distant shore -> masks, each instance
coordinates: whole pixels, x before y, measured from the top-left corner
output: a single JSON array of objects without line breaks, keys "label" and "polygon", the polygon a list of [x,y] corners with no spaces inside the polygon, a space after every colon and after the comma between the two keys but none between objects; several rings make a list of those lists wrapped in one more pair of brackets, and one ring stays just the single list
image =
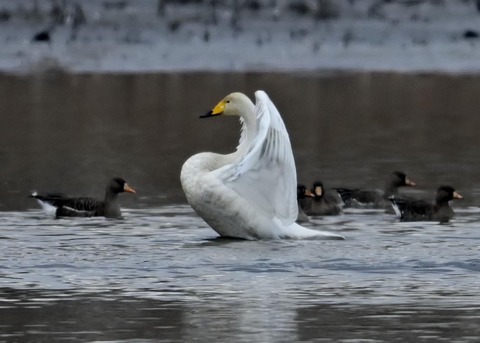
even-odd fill
[{"label": "distant shore", "polygon": [[195,71],[329,71],[333,70],[466,73],[480,73],[480,1],[381,1],[375,0],[353,1],[306,1],[228,0],[206,1],[124,0],[84,1],[56,0],[49,1],[21,0],[16,1],[0,0],[0,71],[10,73],[32,73],[53,70],[75,73],[90,72],[121,73]]}]

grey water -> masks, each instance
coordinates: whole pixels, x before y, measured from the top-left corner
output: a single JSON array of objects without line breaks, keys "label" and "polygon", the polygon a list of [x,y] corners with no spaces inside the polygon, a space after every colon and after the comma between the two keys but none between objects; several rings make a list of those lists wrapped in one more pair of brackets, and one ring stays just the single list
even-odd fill
[{"label": "grey water", "polygon": [[[0,342],[104,341],[139,342],[195,342],[218,341],[241,342],[407,342],[478,342],[480,311],[480,224],[480,166],[477,154],[480,141],[478,116],[480,80],[479,76],[350,73],[338,74],[259,73],[215,74],[75,75],[48,73],[30,76],[0,75],[0,316]],[[284,118],[293,145],[299,181],[308,184],[320,178],[326,186],[383,187],[385,177],[391,170],[403,170],[419,185],[409,193],[432,198],[437,186],[450,183],[466,199],[452,203],[457,217],[447,225],[423,222],[403,223],[381,210],[347,210],[340,216],[311,218],[307,226],[344,234],[346,241],[248,241],[220,239],[193,211],[185,201],[178,178],[182,163],[197,151],[229,152],[235,148],[239,134],[238,120],[231,118],[197,119],[231,91],[242,91],[253,97],[255,89],[266,90]],[[108,220],[101,218],[55,219],[43,212],[28,194],[33,190],[102,197],[106,182],[113,175],[123,176],[138,193],[121,195],[124,219]]]}]

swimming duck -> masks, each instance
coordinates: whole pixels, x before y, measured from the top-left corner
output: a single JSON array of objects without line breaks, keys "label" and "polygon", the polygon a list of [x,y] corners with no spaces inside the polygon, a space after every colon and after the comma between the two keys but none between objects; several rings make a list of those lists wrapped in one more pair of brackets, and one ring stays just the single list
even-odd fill
[{"label": "swimming duck", "polygon": [[340,188],[336,188],[345,204],[345,207],[362,208],[390,208],[389,197],[398,195],[398,188],[404,186],[416,186],[415,182],[409,179],[404,172],[398,171],[394,171],[387,176],[385,183],[385,188],[383,192],[379,189],[369,190],[356,189]]},{"label": "swimming duck", "polygon": [[450,200],[459,199],[464,199],[452,186],[442,186],[438,188],[436,195],[435,203],[423,200],[412,200],[400,199],[393,196],[389,198],[397,215],[401,221],[438,221],[441,223],[446,223],[454,217],[454,212],[449,203]]},{"label": "swimming duck", "polygon": [[300,184],[298,185],[297,186],[297,198],[298,210],[298,214],[296,222],[299,223],[306,222],[310,221],[307,215],[302,208],[302,202],[309,198],[313,198],[315,195],[304,185]]},{"label": "swimming duck", "polygon": [[210,111],[200,118],[209,118],[221,116],[239,116],[242,127],[239,144],[235,152],[225,155],[208,152],[199,153],[189,158],[182,167],[180,178],[185,195],[190,205],[220,236],[241,238],[251,240],[258,239],[303,238],[344,239],[341,235],[306,228],[296,223],[298,212],[296,192],[296,172],[294,159],[288,134],[280,114],[273,103],[264,91],[256,91],[256,105],[244,94],[236,92],[225,97]]},{"label": "swimming duck", "polygon": [[313,198],[304,198],[300,203],[303,210],[305,211],[306,215],[338,215],[342,213],[343,209],[344,203],[341,198],[337,191],[333,190],[329,190],[325,189],[321,181],[315,181],[311,190],[312,195],[313,193]]},{"label": "swimming duck", "polygon": [[123,192],[136,193],[134,189],[129,186],[124,179],[117,177],[110,180],[106,188],[104,201],[88,197],[69,197],[62,194],[54,193],[39,194],[35,192],[29,195],[37,200],[44,210],[48,212],[54,212],[56,217],[81,217],[104,216],[108,218],[118,218],[122,216],[118,202],[118,194]]}]

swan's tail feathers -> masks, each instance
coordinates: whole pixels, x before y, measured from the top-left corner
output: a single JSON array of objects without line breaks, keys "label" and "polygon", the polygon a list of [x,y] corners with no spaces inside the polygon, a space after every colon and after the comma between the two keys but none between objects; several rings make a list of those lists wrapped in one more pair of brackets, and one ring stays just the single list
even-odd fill
[{"label": "swan's tail feathers", "polygon": [[333,233],[326,231],[317,231],[317,236],[313,237],[315,239],[335,240],[345,240],[345,237],[341,235]]},{"label": "swan's tail feathers", "polygon": [[345,237],[341,235],[326,231],[315,230],[304,227],[295,223],[295,224],[290,227],[286,232],[284,232],[281,238],[300,239],[312,239],[333,240],[345,240]]}]

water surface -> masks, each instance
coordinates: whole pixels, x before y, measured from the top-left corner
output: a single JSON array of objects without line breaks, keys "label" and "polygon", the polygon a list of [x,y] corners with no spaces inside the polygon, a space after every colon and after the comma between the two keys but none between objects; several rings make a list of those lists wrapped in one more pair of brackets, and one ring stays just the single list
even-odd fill
[{"label": "water surface", "polygon": [[[32,77],[0,76],[0,106],[4,124],[0,126],[1,181],[0,194],[0,341],[12,342],[93,341],[179,341],[284,342],[302,341],[437,342],[477,342],[480,312],[479,281],[479,163],[476,155],[478,144],[479,78],[464,76],[374,74],[314,75],[286,74],[75,75],[47,74]],[[446,226],[433,223],[399,223],[394,216],[377,210],[349,210],[339,217],[313,217],[308,226],[337,232],[347,237],[346,241],[245,241],[220,239],[186,204],[177,176],[184,160],[198,151],[231,152],[238,140],[238,123],[234,118],[196,119],[229,92],[240,90],[252,95],[255,89],[266,89],[283,115],[292,140],[300,181],[308,184],[318,177],[331,186],[383,187],[385,175],[392,170],[404,170],[419,185],[417,193],[431,197],[438,184],[452,184],[466,199],[455,203],[456,219]],[[138,192],[136,196],[121,195],[124,220],[106,220],[102,218],[54,219],[39,210],[37,204],[26,196],[32,190],[47,190],[101,197],[106,181],[113,175],[122,175]]]}]

